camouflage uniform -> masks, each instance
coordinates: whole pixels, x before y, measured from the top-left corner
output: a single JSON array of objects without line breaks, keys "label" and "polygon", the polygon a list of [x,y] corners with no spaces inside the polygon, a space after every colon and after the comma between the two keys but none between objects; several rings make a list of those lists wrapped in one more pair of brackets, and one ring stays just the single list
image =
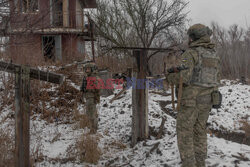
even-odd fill
[{"label": "camouflage uniform", "polygon": [[[183,65],[189,68],[178,73],[173,73],[167,74],[167,81],[172,84],[178,85],[180,77],[181,75],[183,79],[183,89],[182,93],[180,110],[178,111],[177,120],[177,132],[178,146],[182,162],[182,167],[205,167],[205,160],[207,156],[207,141],[206,124],[209,116],[209,112],[212,107],[211,93],[216,90],[219,84],[219,73],[220,63],[214,49],[215,45],[211,43],[210,38],[212,31],[208,27],[198,24],[189,28],[188,34],[192,41],[189,44],[189,49],[184,52],[182,56],[182,65]],[[205,67],[205,71],[201,69]]]},{"label": "camouflage uniform", "polygon": [[[86,113],[90,122],[90,127],[92,132],[96,132],[98,128],[98,115],[96,106],[99,102],[100,104],[100,90],[98,87],[98,80],[100,79],[97,75],[97,68],[94,63],[90,63],[84,66],[85,70],[87,69],[85,68],[91,68],[91,72],[87,73],[86,82],[87,80],[87,85],[84,86],[84,80],[81,89],[83,91],[83,95],[86,100],[86,104],[85,102],[86,108]],[[86,87],[85,89],[83,88]]]}]

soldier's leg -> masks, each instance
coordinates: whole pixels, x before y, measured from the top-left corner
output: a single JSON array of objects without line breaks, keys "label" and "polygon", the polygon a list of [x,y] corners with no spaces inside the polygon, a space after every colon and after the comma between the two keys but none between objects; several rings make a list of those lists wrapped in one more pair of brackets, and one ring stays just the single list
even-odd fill
[{"label": "soldier's leg", "polygon": [[86,112],[90,122],[90,128],[95,131],[97,130],[98,119],[96,106],[94,99],[95,98],[88,98],[86,101]]},{"label": "soldier's leg", "polygon": [[207,137],[206,124],[209,116],[209,112],[211,109],[211,105],[208,100],[208,102],[207,103],[197,104],[198,112],[198,117],[194,126],[194,143],[195,155],[197,167],[205,167],[205,160],[207,157]]},{"label": "soldier's leg", "polygon": [[96,105],[98,104],[94,103],[93,108],[93,127],[95,130],[96,132],[98,128],[98,119],[97,106]]},{"label": "soldier's leg", "polygon": [[195,155],[193,141],[193,128],[195,121],[197,117],[197,110],[195,106],[195,102],[192,101],[192,100],[188,101],[190,102],[186,101],[187,103],[181,105],[180,111],[178,111],[177,120],[177,132],[178,146],[182,162],[182,167],[196,167],[195,160]]}]

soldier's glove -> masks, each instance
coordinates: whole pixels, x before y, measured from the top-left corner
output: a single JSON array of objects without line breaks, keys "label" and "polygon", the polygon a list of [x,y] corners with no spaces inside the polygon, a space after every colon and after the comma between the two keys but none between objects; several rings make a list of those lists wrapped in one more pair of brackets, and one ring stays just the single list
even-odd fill
[{"label": "soldier's glove", "polygon": [[84,93],[86,92],[87,82],[87,80],[85,76],[83,77],[82,86],[80,87],[80,91]]},{"label": "soldier's glove", "polygon": [[179,77],[176,75],[180,75],[177,73],[170,73],[166,74],[166,81],[170,84],[178,84],[179,80]]},{"label": "soldier's glove", "polygon": [[167,70],[167,74],[164,75],[166,75],[166,79],[169,84],[173,84],[178,85],[179,83],[180,77],[180,73],[183,69],[184,70],[190,69],[184,65],[181,65],[176,67],[172,67],[168,69]]}]

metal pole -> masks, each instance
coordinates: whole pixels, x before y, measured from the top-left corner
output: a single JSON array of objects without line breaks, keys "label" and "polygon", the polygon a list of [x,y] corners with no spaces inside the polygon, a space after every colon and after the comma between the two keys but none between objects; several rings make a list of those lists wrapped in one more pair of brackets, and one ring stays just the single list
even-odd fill
[{"label": "metal pole", "polygon": [[95,50],[94,37],[94,25],[91,19],[90,21],[89,24],[90,22],[91,36],[91,44],[92,50],[93,60],[95,63]]}]

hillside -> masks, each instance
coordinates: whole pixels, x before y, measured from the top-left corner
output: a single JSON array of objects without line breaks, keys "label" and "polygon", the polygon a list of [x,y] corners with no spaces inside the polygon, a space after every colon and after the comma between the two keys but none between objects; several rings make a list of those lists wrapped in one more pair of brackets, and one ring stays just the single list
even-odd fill
[{"label": "hillside", "polygon": [[[111,104],[109,101],[114,95],[107,97],[102,97],[101,102],[98,106],[99,110],[99,129],[97,135],[92,135],[88,134],[89,130],[86,126],[86,117],[84,117],[84,105],[80,102],[79,81],[76,76],[68,76],[65,84],[60,87],[59,86],[42,83],[32,82],[31,107],[32,111],[31,118],[31,158],[34,166],[80,166],[144,166],[148,167],[165,166],[165,167],[180,166],[180,159],[177,144],[176,129],[176,113],[171,110],[171,102],[170,92],[163,92],[159,90],[151,90],[149,93],[149,122],[151,135],[149,139],[139,143],[133,148],[130,147],[131,139],[131,117],[132,113],[131,96],[132,91],[130,89],[118,99]],[[250,166],[250,135],[249,131],[250,115],[250,85],[240,85],[237,81],[222,80],[223,85],[220,89],[223,94],[223,103],[221,109],[211,111],[208,123],[208,154],[207,165],[213,167],[221,167],[225,166],[230,167],[245,167]],[[6,82],[1,82],[0,87],[1,102],[0,123],[0,133],[5,134],[6,138],[0,137],[0,142],[9,140],[8,143],[1,144],[3,148],[1,152],[0,158],[4,157],[3,154],[8,155],[6,159],[11,159],[11,152],[14,146],[14,126],[13,93],[14,89],[9,76],[5,76]],[[157,136],[163,119],[165,119],[164,127],[162,136]],[[99,159],[97,164],[86,163],[86,161],[94,162]],[[9,91],[6,93],[7,85]],[[4,144],[9,147],[4,147]]]}]

